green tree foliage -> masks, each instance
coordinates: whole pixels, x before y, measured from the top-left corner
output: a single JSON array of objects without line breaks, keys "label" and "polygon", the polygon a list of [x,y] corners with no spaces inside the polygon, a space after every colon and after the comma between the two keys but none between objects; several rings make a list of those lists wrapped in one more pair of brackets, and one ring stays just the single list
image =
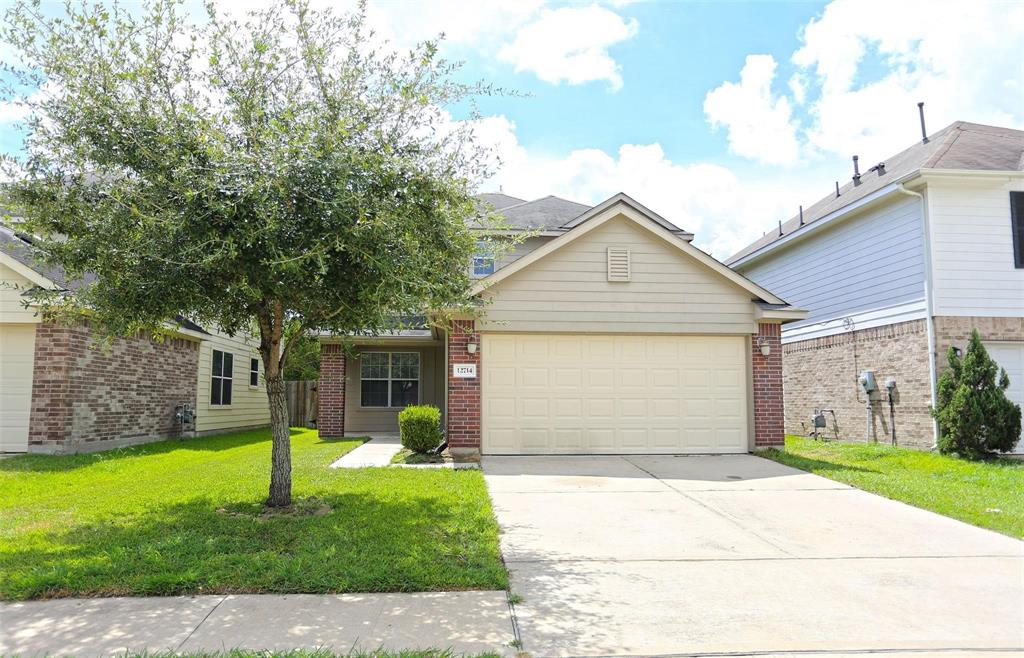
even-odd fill
[{"label": "green tree foliage", "polygon": [[351,333],[392,328],[394,318],[462,305],[470,283],[467,268],[475,243],[465,222],[476,213],[471,191],[488,172],[490,153],[474,144],[471,123],[451,122],[444,108],[492,89],[453,81],[457,66],[438,58],[436,44],[428,42],[403,55],[369,47],[376,40],[364,25],[365,6],[344,16],[310,10],[305,0],[284,0],[239,20],[218,14],[211,2],[206,21],[194,25],[176,0],[151,0],[138,12],[68,1],[63,16],[49,17],[36,2],[20,0],[7,13],[1,37],[18,55],[5,65],[8,97],[19,93],[28,107],[26,155],[4,162],[11,183],[5,201],[39,237],[42,251],[82,284],[74,296],[50,295],[42,300],[50,314],[88,312],[93,323],[116,335],[158,330],[178,314],[231,332],[257,331],[274,431],[269,506],[289,505],[291,498],[290,448],[282,373],[295,340],[311,332]]},{"label": "green tree foliage", "polygon": [[320,363],[320,342],[315,338],[304,333],[295,339],[290,348],[288,358],[284,370],[284,377],[286,381],[294,381],[315,380],[319,379]]},{"label": "green tree foliage", "polygon": [[981,341],[978,331],[974,330],[962,358],[952,346],[948,353],[948,367],[939,378],[937,389],[937,409],[932,411],[940,426],[939,450],[944,453],[954,453],[973,459],[1011,450],[1019,438],[1021,430],[1021,407],[1007,398],[1005,392],[1009,385],[1007,373],[992,360]]}]

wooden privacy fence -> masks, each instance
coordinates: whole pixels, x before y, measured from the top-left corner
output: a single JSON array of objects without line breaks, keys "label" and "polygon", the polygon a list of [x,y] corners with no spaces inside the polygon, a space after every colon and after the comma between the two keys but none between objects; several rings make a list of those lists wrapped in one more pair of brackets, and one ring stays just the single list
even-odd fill
[{"label": "wooden privacy fence", "polygon": [[285,381],[289,423],[291,427],[316,427],[318,402],[317,381],[312,379],[305,381]]}]

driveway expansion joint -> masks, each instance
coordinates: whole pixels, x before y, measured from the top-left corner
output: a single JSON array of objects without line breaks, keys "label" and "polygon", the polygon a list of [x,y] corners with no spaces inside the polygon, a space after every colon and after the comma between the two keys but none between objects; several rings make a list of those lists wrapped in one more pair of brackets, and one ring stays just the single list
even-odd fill
[{"label": "driveway expansion joint", "polygon": [[792,553],[776,543],[742,524],[739,520],[725,512],[710,505],[688,494],[682,490],[673,487],[653,473],[631,461],[628,457],[624,457],[623,460],[647,474],[651,477],[661,482],[672,491],[704,508],[704,509],[725,519],[743,531],[747,532],[761,541],[769,545],[786,555],[793,555]]}]

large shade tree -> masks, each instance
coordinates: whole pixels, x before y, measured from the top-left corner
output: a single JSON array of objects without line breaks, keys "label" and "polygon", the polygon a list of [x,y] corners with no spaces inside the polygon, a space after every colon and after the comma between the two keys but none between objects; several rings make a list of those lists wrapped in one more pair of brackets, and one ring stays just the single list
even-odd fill
[{"label": "large shade tree", "polygon": [[224,17],[210,4],[207,18],[195,23],[175,0],[151,0],[141,12],[68,1],[61,16],[48,16],[34,2],[20,2],[7,12],[1,38],[18,52],[18,60],[4,64],[8,95],[20,94],[28,108],[25,155],[7,159],[6,202],[39,239],[40,252],[85,284],[72,296],[44,296],[43,305],[53,316],[86,311],[90,323],[115,336],[157,331],[178,314],[232,333],[257,332],[273,428],[272,464],[268,505],[283,506],[291,503],[290,445],[283,375],[290,345],[301,336],[324,331],[342,333],[391,328],[395,317],[460,306],[469,287],[468,267],[475,242],[465,223],[475,212],[472,189],[487,173],[490,155],[474,143],[471,124],[449,121],[445,108],[491,90],[486,86],[455,81],[456,66],[439,58],[434,41],[402,54],[368,46],[377,40],[366,28],[363,7],[346,16],[311,10],[303,0],[287,0],[241,18]]}]

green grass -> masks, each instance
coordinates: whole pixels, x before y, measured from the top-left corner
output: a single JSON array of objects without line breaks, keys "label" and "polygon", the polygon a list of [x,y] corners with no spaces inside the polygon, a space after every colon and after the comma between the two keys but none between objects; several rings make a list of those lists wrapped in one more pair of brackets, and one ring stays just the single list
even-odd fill
[{"label": "green grass", "polygon": [[420,591],[455,589],[503,589],[508,585],[498,546],[498,529],[480,472],[431,469],[328,469],[330,463],[362,442],[357,440],[320,440],[315,430],[292,430],[294,493],[303,514],[261,515],[269,480],[270,430],[251,431],[183,441],[166,441],[112,452],[67,456],[23,456],[0,461],[0,598],[13,599],[68,596],[165,595],[186,593]]},{"label": "green grass", "polygon": [[859,444],[817,441],[800,437],[786,436],[786,451],[770,450],[758,454],[779,462],[950,517],[1019,538],[1024,538],[1024,461],[1005,459],[980,462],[974,462],[940,454],[879,444]]}]

